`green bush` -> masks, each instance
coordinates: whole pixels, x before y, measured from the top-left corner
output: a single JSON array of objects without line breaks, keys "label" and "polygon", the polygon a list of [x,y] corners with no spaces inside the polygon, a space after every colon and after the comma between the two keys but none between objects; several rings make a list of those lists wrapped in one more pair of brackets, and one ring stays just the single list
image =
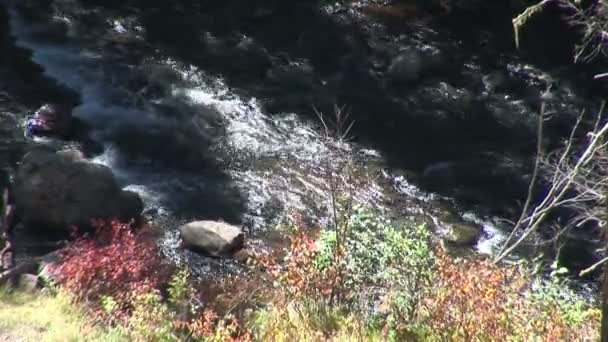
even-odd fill
[{"label": "green bush", "polygon": [[315,261],[315,267],[322,272],[334,267],[341,269],[343,290],[350,292],[345,297],[348,304],[357,306],[361,309],[369,308],[370,300],[377,301],[379,296],[385,298],[384,302],[388,305],[389,319],[396,321],[412,320],[421,300],[433,279],[435,259],[431,243],[431,233],[424,225],[408,228],[394,225],[390,220],[384,218],[361,206],[356,206],[350,212],[342,214],[342,229],[338,231],[334,230],[326,230],[322,232],[317,244],[318,255]]},{"label": "green bush", "polygon": [[529,292],[528,297],[529,302],[533,305],[546,308],[548,310],[552,308],[557,310],[558,314],[569,327],[576,329],[583,327],[585,323],[589,321],[591,316],[595,314],[595,311],[591,309],[590,305],[586,302],[568,286],[567,281],[554,278],[548,281],[537,280],[532,284],[532,288]]},{"label": "green bush", "polygon": [[179,319],[186,319],[191,314],[193,314],[196,308],[192,305],[192,298],[194,295],[194,291],[191,286],[192,282],[190,273],[187,269],[183,269],[173,275],[173,276],[169,283],[168,293],[169,295],[168,301],[171,307],[177,314]]},{"label": "green bush", "polygon": [[179,341],[180,339],[175,331],[173,323],[175,318],[174,313],[170,311],[166,304],[163,303],[162,298],[158,292],[148,292],[136,296],[133,300],[133,305],[134,309],[127,326],[127,335],[134,341]]}]

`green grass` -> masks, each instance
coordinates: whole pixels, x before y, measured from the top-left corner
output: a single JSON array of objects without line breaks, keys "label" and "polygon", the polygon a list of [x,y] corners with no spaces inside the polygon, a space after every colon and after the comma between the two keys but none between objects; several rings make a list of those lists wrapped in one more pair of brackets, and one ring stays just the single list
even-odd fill
[{"label": "green grass", "polygon": [[0,341],[7,341],[65,342],[76,341],[125,341],[118,332],[107,332],[96,326],[90,317],[83,311],[71,303],[68,297],[62,294],[48,295],[17,292],[0,289]]}]

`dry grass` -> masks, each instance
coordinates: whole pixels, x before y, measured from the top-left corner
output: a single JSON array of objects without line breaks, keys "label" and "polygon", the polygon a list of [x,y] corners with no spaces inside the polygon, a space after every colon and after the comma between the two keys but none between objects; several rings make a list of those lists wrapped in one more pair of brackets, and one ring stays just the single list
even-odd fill
[{"label": "dry grass", "polygon": [[107,334],[93,324],[87,315],[71,303],[67,296],[62,294],[52,295],[32,294],[8,291],[0,288],[0,341],[47,342],[92,341],[123,341],[119,334]]},{"label": "dry grass", "polygon": [[366,341],[373,342],[388,341],[381,331],[371,329],[365,320],[355,315],[344,313],[328,307],[322,303],[311,301],[293,301],[287,305],[281,306],[271,306],[264,310],[257,311],[248,324],[254,336],[254,341],[283,342],[301,341],[306,342],[326,341],[337,342]]}]

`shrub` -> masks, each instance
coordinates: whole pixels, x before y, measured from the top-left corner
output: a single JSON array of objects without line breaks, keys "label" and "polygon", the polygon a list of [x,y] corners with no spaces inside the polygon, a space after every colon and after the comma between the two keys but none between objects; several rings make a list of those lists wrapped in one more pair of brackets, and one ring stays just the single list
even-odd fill
[{"label": "shrub", "polygon": [[250,327],[257,339],[277,341],[302,340],[373,340],[394,341],[413,340],[436,341],[542,341],[593,340],[599,323],[598,310],[591,310],[588,305],[569,294],[566,285],[554,282],[537,287],[524,267],[497,266],[487,259],[479,257],[457,258],[450,256],[441,248],[433,248],[430,233],[424,226],[416,226],[410,229],[401,228],[363,208],[355,207],[348,215],[342,214],[340,230],[323,230],[318,234],[299,231],[292,236],[291,244],[284,258],[279,261],[265,260],[265,268],[275,279],[275,300],[264,309],[257,311],[250,322]]},{"label": "shrub", "polygon": [[140,294],[131,300],[132,312],[124,329],[127,336],[134,341],[180,341],[187,340],[207,342],[243,342],[250,341],[250,334],[242,328],[238,320],[230,313],[220,316],[213,308],[212,303],[202,303],[196,299],[201,296],[197,291],[197,282],[193,280],[189,271],[184,269],[177,272],[171,277],[167,291],[168,297],[166,302],[158,291],[154,290]]},{"label": "shrub", "polygon": [[[397,227],[387,220],[362,207],[355,206],[352,212],[344,218],[348,228],[341,240],[342,246],[338,245],[335,231],[324,231],[317,245],[320,252],[316,260],[316,266],[321,271],[330,270],[332,266],[341,268],[343,288],[350,293],[346,297],[352,303],[361,303],[366,301],[365,295],[370,295],[376,300],[374,292],[388,298],[392,319],[401,321],[412,320],[420,302],[434,278],[433,273],[435,264],[430,232],[425,226],[414,226],[413,228]],[[343,255],[336,261],[336,254]],[[336,249],[341,250],[337,254]]]},{"label": "shrub", "polygon": [[[77,299],[93,305],[97,312],[109,323],[117,323],[121,333],[134,341],[180,341],[188,338],[203,341],[249,341],[248,334],[242,332],[236,319],[231,316],[220,317],[209,307],[203,311],[195,298],[201,294],[196,292],[196,284],[187,270],[182,270],[171,275],[171,267],[162,263],[154,240],[149,237],[150,228],[145,228],[135,233],[130,225],[117,222],[95,222],[95,235],[78,237],[62,251],[63,261],[53,272],[56,276],[59,283]],[[166,290],[167,296],[162,295]]]},{"label": "shrub", "polygon": [[573,332],[582,340],[596,340],[593,335],[599,331],[599,323],[601,319],[601,310],[592,307],[573,291],[570,288],[567,280],[554,277],[547,281],[538,279],[531,282],[531,287],[527,293],[525,299],[530,305],[540,311],[551,312],[556,315],[569,331]]},{"label": "shrub", "polygon": [[493,340],[489,337],[501,338],[504,342],[509,335],[507,326],[509,318],[507,315],[506,304],[509,297],[506,291],[510,279],[515,276],[481,259],[452,261],[448,255],[442,253],[439,257],[439,289],[435,294],[430,303],[431,326],[437,336],[447,339],[470,341],[477,340]]},{"label": "shrub", "polygon": [[62,251],[62,262],[55,271],[58,282],[71,292],[78,299],[96,305],[101,303],[102,299],[112,298],[115,311],[117,306],[124,310],[129,309],[128,304],[131,297],[160,288],[166,281],[169,269],[162,263],[154,241],[148,238],[144,238],[145,229],[136,234],[132,229],[131,225],[117,222],[95,222],[95,235],[78,237]]},{"label": "shrub", "polygon": [[248,342],[252,340],[251,336],[248,332],[244,332],[238,321],[231,315],[225,317],[219,318],[216,313],[211,310],[206,310],[204,314],[199,318],[189,323],[187,327],[192,337],[199,341],[208,342]]},{"label": "shrub", "polygon": [[175,318],[174,314],[162,300],[162,298],[158,291],[153,290],[148,292],[138,294],[132,301],[133,311],[125,330],[131,340],[144,342],[151,341],[181,341],[180,337],[174,328],[173,322]]},{"label": "shrub", "polygon": [[586,306],[568,307],[557,293],[564,293],[564,288],[543,289],[539,288],[530,288],[531,281],[523,270],[513,267],[503,267],[495,265],[490,261],[482,258],[454,259],[440,251],[439,256],[439,281],[433,294],[426,303],[427,308],[425,322],[432,332],[425,337],[426,340],[489,341],[568,341],[580,340],[584,336],[589,334],[589,327],[596,323],[591,319],[585,327],[579,324],[581,316],[594,318]]},{"label": "shrub", "polygon": [[174,274],[169,282],[168,293],[168,302],[174,312],[176,312],[178,319],[187,319],[189,315],[195,313],[196,308],[192,303],[195,292],[193,288],[191,287],[192,281],[190,272],[185,268]]},{"label": "shrub", "polygon": [[318,251],[315,244],[316,240],[311,236],[301,232],[296,234],[292,237],[288,252],[280,263],[275,260],[265,260],[265,265],[268,271],[276,280],[275,285],[281,288],[290,298],[297,298],[308,296],[318,298],[329,296],[334,282],[327,274],[319,273],[315,267],[315,261],[318,256]]},{"label": "shrub", "polygon": [[[381,324],[387,331],[396,334],[395,339],[400,338],[399,334],[408,330],[421,301],[426,294],[433,280],[434,255],[430,239],[430,232],[423,225],[410,229],[395,226],[388,220],[382,218],[366,208],[355,206],[348,210],[341,210],[339,230],[322,230],[319,235],[298,231],[293,235],[288,252],[280,263],[264,260],[264,265],[275,278],[278,291],[284,291],[289,301],[274,306],[293,305],[291,312],[308,312],[311,317],[296,319],[301,323],[317,326],[325,335],[338,328],[332,317],[350,317],[354,315],[367,322],[385,321],[389,324]],[[375,310],[379,301],[383,303],[381,311]]]}]

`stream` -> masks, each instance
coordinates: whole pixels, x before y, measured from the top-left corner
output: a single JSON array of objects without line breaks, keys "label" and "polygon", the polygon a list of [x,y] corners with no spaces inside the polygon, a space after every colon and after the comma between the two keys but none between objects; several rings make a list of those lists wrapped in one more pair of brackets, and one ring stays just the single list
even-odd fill
[{"label": "stream", "polygon": [[[296,19],[285,33],[269,29],[273,16],[258,25],[222,31],[211,25],[197,24],[196,46],[184,51],[181,44],[193,44],[188,33],[174,41],[163,38],[185,28],[168,19],[165,32],[152,20],[66,0],[55,1],[51,11],[28,12],[36,5],[5,2],[10,14],[10,29],[18,47],[32,51],[32,61],[43,68],[45,76],[79,97],[72,114],[92,127],[91,138],[103,145],[103,151],[91,160],[110,167],[124,188],[141,194],[147,219],[163,228],[162,252],[173,261],[190,265],[198,274],[238,271],[237,263],[230,260],[211,260],[179,248],[178,225],[196,219],[217,219],[244,226],[250,243],[264,249],[274,229],[293,212],[304,212],[321,226],[327,224],[327,173],[341,174],[340,165],[352,160],[357,174],[348,192],[359,202],[377,208],[398,221],[428,224],[440,234],[445,223],[460,222],[481,227],[484,232],[474,248],[480,253],[492,255],[510,229],[503,218],[513,218],[528,184],[535,141],[536,117],[543,92],[552,84],[551,90],[544,98],[550,111],[561,114],[547,126],[549,143],[559,141],[582,108],[598,108],[597,91],[580,85],[586,78],[576,67],[531,64],[503,45],[491,31],[479,31],[469,41],[439,26],[413,21],[396,27],[370,15],[366,2],[325,6],[310,16],[319,22],[306,26]],[[345,144],[326,138],[312,106],[329,115],[335,104],[344,104],[354,120],[353,140]],[[11,144],[35,144],[0,130],[1,148]],[[575,269],[595,258],[592,252],[578,251],[571,264]],[[31,103],[13,110],[17,126],[35,106]],[[298,39],[288,36],[299,29]]]}]

